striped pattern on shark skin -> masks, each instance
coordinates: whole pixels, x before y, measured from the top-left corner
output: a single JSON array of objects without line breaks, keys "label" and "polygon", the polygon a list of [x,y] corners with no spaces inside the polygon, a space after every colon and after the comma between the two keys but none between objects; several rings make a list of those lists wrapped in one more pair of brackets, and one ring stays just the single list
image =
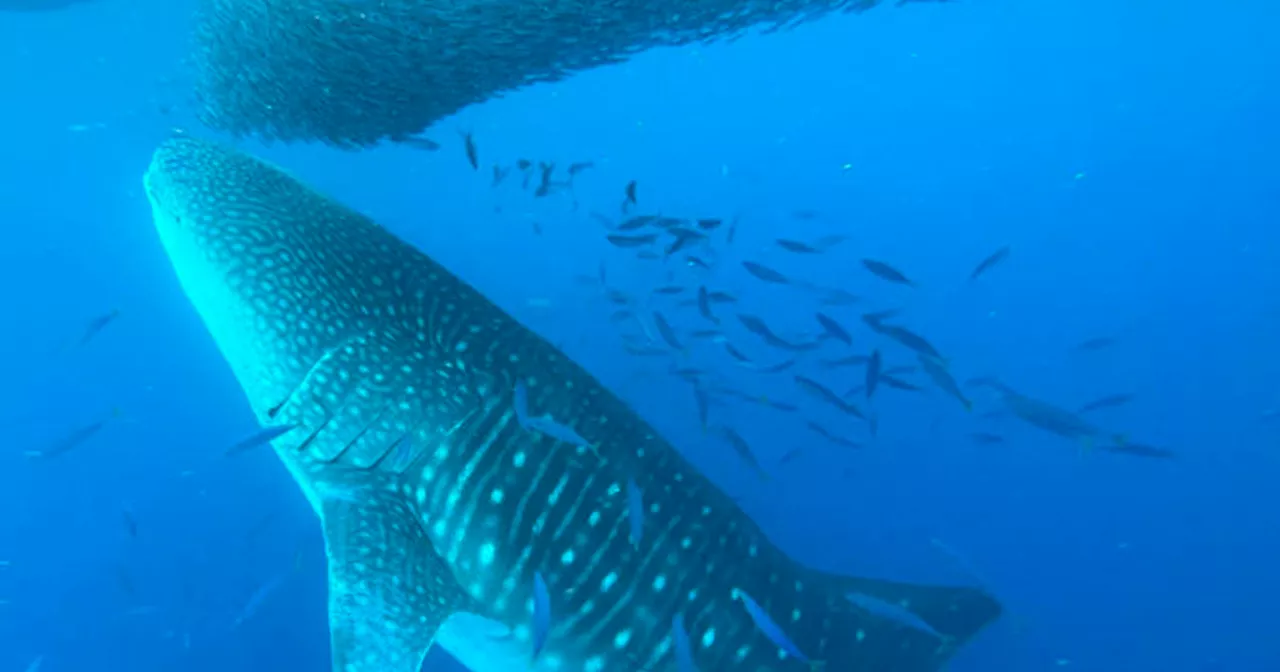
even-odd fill
[{"label": "striped pattern on shark skin", "polygon": [[[158,233],[185,292],[210,331],[261,423],[299,426],[272,445],[321,518],[330,566],[330,623],[334,670],[344,672],[415,672],[434,641],[478,672],[530,665],[534,572],[546,577],[553,615],[548,643],[534,669],[594,672],[675,670],[671,621],[682,614],[699,669],[806,670],[760,632],[737,597],[743,591],[756,600],[806,655],[833,671],[931,672],[1000,613],[999,603],[977,589],[924,586],[826,574],[801,566],[772,544],[749,517],[624,403],[583,369],[434,261],[363,216],[310,189],[275,166],[217,144],[180,136],[160,146],[144,179]],[[571,428],[591,445],[575,446],[520,426],[513,391],[523,384],[530,412]],[[913,611],[935,631],[927,633],[857,608],[843,596],[850,591],[870,595]],[[642,542],[631,544],[626,489],[629,478],[645,493]]]}]

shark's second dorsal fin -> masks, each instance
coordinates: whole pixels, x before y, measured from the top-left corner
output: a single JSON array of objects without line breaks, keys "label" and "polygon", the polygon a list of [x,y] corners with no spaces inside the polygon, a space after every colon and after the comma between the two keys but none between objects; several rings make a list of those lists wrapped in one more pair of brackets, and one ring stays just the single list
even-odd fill
[{"label": "shark's second dorsal fin", "polygon": [[322,498],[320,506],[329,568],[329,615],[333,668],[334,672],[417,672],[441,625],[453,612],[469,608],[471,599],[460,587],[406,503],[380,486],[344,483],[330,496]]}]

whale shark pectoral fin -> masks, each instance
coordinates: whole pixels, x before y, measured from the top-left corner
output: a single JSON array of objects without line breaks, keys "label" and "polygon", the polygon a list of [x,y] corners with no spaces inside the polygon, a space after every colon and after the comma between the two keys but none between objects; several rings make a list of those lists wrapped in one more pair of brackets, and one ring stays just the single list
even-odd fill
[{"label": "whale shark pectoral fin", "polygon": [[329,615],[333,672],[417,672],[441,625],[456,611],[470,607],[470,598],[456,582],[446,562],[438,554],[407,504],[379,488],[343,486],[343,492],[353,495],[323,500],[321,508],[329,571]]}]

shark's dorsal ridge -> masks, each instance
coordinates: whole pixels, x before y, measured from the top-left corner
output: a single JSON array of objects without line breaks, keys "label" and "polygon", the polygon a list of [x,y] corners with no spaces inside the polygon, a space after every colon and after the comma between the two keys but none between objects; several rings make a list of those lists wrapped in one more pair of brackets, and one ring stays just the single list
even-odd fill
[{"label": "shark's dorsal ridge", "polygon": [[[825,664],[826,672],[936,672],[954,650],[998,616],[1000,604],[980,590],[847,578],[809,569],[788,558],[735,503],[625,403],[581,367],[436,262],[374,223],[273,167],[226,146],[180,137],[160,146],[144,179],[157,229],[183,288],[227,360],[260,422],[297,427],[273,441],[273,447],[322,520],[330,564],[330,604],[334,672],[414,672],[434,641],[474,672],[672,672],[672,618],[680,614],[699,670],[808,672],[787,647]],[[848,602],[848,592],[865,593],[907,620],[907,625]],[[790,637],[786,648],[753,621],[763,612]],[[549,598],[551,617],[534,618],[534,599]],[[750,594],[759,610],[749,614],[735,596]],[[547,642],[531,665],[534,642]],[[629,523],[642,513],[641,536]]]}]

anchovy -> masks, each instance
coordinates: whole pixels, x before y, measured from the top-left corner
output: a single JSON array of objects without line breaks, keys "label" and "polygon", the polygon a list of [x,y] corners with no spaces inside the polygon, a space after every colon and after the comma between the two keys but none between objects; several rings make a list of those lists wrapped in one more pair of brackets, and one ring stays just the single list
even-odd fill
[{"label": "anchovy", "polygon": [[729,442],[731,446],[738,455],[763,480],[767,480],[771,478],[759,463],[749,445],[738,433],[731,429],[723,427],[720,431],[721,435]]},{"label": "anchovy", "polygon": [[820,360],[819,365],[826,369],[839,368],[841,367],[865,365],[868,361],[869,357],[865,355],[852,355],[843,358],[832,360]]},{"label": "anchovy", "polygon": [[257,611],[283,582],[288,574],[281,574],[272,578],[255,590],[238,614],[231,627],[236,628],[253,616]]},{"label": "anchovy", "polygon": [[736,348],[730,343],[726,341],[724,344],[726,351],[734,358],[745,363],[752,363],[751,359]]},{"label": "anchovy", "polygon": [[879,382],[888,387],[905,391],[917,392],[922,390],[922,388],[913,384],[902,380],[883,371],[882,371],[879,377]]},{"label": "anchovy", "polygon": [[606,298],[611,302],[620,305],[628,305],[633,303],[633,298],[628,294],[619,290],[609,289],[606,293]]},{"label": "anchovy", "polygon": [[885,320],[898,315],[901,311],[898,309],[887,309],[863,314],[862,319],[868,326],[874,330]]},{"label": "anchovy", "polygon": [[630,343],[624,343],[623,347],[630,355],[651,357],[658,356],[665,356],[670,354],[669,350],[664,349],[652,346],[638,345]]},{"label": "anchovy", "polygon": [[531,662],[536,661],[546,644],[549,635],[552,617],[549,593],[546,583],[541,572],[535,572],[534,579],[534,585],[533,644]]},{"label": "anchovy", "polygon": [[846,593],[846,599],[854,606],[873,615],[880,616],[914,629],[919,630],[940,639],[945,639],[943,635],[925,621],[917,614],[903,606],[887,602],[876,597],[857,592]]},{"label": "anchovy", "polygon": [[865,390],[866,398],[869,399],[874,395],[880,380],[882,359],[879,350],[874,350],[868,360],[865,375]]},{"label": "anchovy", "polygon": [[773,365],[758,368],[760,372],[769,374],[781,372],[794,366],[798,361],[794,359],[788,359]]},{"label": "anchovy", "polygon": [[822,327],[825,333],[843,342],[847,345],[852,345],[852,337],[839,323],[832,318],[819,312],[814,315],[816,319]]},{"label": "anchovy", "polygon": [[380,463],[390,457],[387,468],[394,473],[401,474],[410,466],[416,454],[414,443],[410,432],[406,432],[395,441],[378,461]]},{"label": "anchovy", "polygon": [[816,663],[807,657],[790,639],[776,622],[744,591],[737,590],[736,596],[742,600],[750,617],[759,630],[771,641],[786,653],[800,662],[815,669],[820,669],[821,663]]},{"label": "anchovy", "polygon": [[987,257],[978,264],[970,274],[970,283],[982,275],[1003,261],[1009,254],[1012,249],[1008,246],[1003,246]]},{"label": "anchovy", "polygon": [[797,352],[811,350],[820,346],[816,343],[798,344],[785,340],[774,333],[760,317],[747,314],[738,314],[738,318],[745,328],[760,337],[768,344],[777,348]]},{"label": "anchovy", "polygon": [[696,383],[697,380],[707,372],[696,368],[686,368],[677,366],[673,364],[671,369],[671,373],[685,379]]},{"label": "anchovy", "polygon": [[879,333],[918,353],[940,361],[944,359],[936,348],[921,336],[903,327],[892,325],[877,324],[873,329]]},{"label": "anchovy", "polygon": [[1170,450],[1141,444],[1128,443],[1126,442],[1113,445],[1105,446],[1099,449],[1109,452],[1120,454],[1125,454],[1142,457],[1165,459],[1173,459],[1177,454]]},{"label": "anchovy", "polygon": [[793,448],[786,453],[778,460],[777,465],[779,467],[783,466],[793,461],[806,451],[800,448]]},{"label": "anchovy", "polygon": [[854,449],[861,449],[862,445],[847,439],[835,435],[824,427],[814,422],[810,421],[806,425],[821,437],[837,445]]},{"label": "anchovy", "polygon": [[1084,413],[1105,408],[1122,406],[1126,404],[1134,399],[1134,394],[1120,393],[1102,397],[1085,404],[1076,410],[1077,413]]},{"label": "anchovy", "polygon": [[[668,257],[691,244],[705,238],[699,234],[695,236],[679,236],[664,249],[664,256]],[[672,231],[679,231],[679,229],[672,229]]]},{"label": "anchovy", "polygon": [[[436,151],[442,148],[440,144],[428,138],[422,137],[410,137],[396,138],[394,141],[411,148],[426,151]],[[494,165],[496,175],[498,166]]]},{"label": "anchovy", "polygon": [[672,638],[677,672],[698,672],[693,657],[691,644],[684,624],[683,615],[678,613],[673,617],[672,626]]},{"label": "anchovy", "polygon": [[132,538],[136,538],[138,535],[138,525],[131,511],[127,508],[123,508],[121,511],[122,521],[128,534]]},{"label": "anchovy", "polygon": [[47,458],[66,453],[84,443],[98,433],[106,426],[119,417],[120,413],[117,409],[113,409],[112,414],[106,418],[94,422],[75,430],[45,450],[27,452],[28,456],[34,458]]},{"label": "anchovy", "polygon": [[478,152],[472,133],[464,133],[464,142],[465,150],[468,161],[474,170],[478,170],[479,165],[478,156]]},{"label": "anchovy", "polygon": [[629,537],[633,546],[638,548],[642,537],[644,520],[643,493],[633,479],[629,479],[627,483],[627,489],[629,524]]},{"label": "anchovy", "polygon": [[779,272],[766,266],[750,261],[743,261],[742,265],[750,274],[763,281],[776,284],[791,284],[791,280],[786,276]]},{"label": "anchovy", "polygon": [[522,380],[516,384],[514,391],[514,408],[519,426],[525,430],[537,432],[555,440],[582,448],[595,449],[591,444],[569,427],[556,422],[550,415],[536,416],[531,416],[528,407],[528,391]]},{"label": "anchovy", "polygon": [[863,259],[861,262],[864,267],[874,275],[889,282],[915,287],[915,283],[905,276],[903,273],[891,266],[882,262],[870,259]]},{"label": "anchovy", "polygon": [[708,421],[710,400],[706,392],[699,386],[695,384],[694,391],[700,427],[705,430],[708,425]]},{"label": "anchovy", "polygon": [[776,239],[775,243],[784,249],[791,252],[803,254],[816,254],[822,251],[804,242],[787,239]]},{"label": "anchovy", "polygon": [[657,218],[654,216],[646,215],[633,217],[626,220],[619,224],[615,231],[632,231],[644,227]]},{"label": "anchovy", "polygon": [[230,446],[224,452],[224,456],[230,456],[245,452],[269,443],[275,439],[292,431],[298,427],[295,423],[265,427]]},{"label": "anchovy", "polygon": [[971,411],[973,404],[964,394],[954,379],[941,362],[935,358],[919,354],[918,358],[925,372],[937,387],[961,402],[967,411]]},{"label": "anchovy", "polygon": [[704,287],[699,287],[697,298],[697,303],[700,314],[706,319],[714,323],[719,324],[719,319],[712,313],[710,300],[708,290]]},{"label": "anchovy", "polygon": [[96,336],[108,325],[115,321],[121,314],[118,309],[113,309],[95,318],[88,322],[84,329],[78,345],[82,347],[92,340]]},{"label": "anchovy", "polygon": [[678,338],[676,333],[661,313],[654,311],[652,315],[654,323],[661,338],[664,341],[675,350],[682,351],[684,348]]},{"label": "anchovy", "polygon": [[845,413],[859,418],[866,419],[865,415],[855,406],[845,401],[829,389],[814,380],[801,375],[795,375],[794,379],[799,387],[817,398],[834,406]]},{"label": "anchovy", "polygon": [[1078,344],[1075,349],[1078,351],[1097,351],[1114,345],[1116,341],[1110,337],[1096,337],[1084,341]]},{"label": "anchovy", "polygon": [[[1066,438],[1090,442],[1099,437],[1103,436],[1103,432],[1096,427],[1070,412],[1042,401],[1027,396],[1006,388],[1002,393],[1002,399],[1006,407],[1018,418],[1038,428]],[[1116,443],[1120,444],[1124,443],[1123,437],[1115,436]]]},{"label": "anchovy", "polygon": [[770,399],[766,397],[758,400],[762,404],[779,411],[788,412],[795,412],[799,410],[799,407],[793,404]]},{"label": "anchovy", "polygon": [[823,305],[834,306],[850,305],[859,302],[861,298],[844,290],[836,289],[823,289],[824,296],[820,301]]},{"label": "anchovy", "polygon": [[657,234],[627,235],[611,234],[606,237],[609,242],[614,245],[621,248],[634,248],[653,243],[657,240]]}]

